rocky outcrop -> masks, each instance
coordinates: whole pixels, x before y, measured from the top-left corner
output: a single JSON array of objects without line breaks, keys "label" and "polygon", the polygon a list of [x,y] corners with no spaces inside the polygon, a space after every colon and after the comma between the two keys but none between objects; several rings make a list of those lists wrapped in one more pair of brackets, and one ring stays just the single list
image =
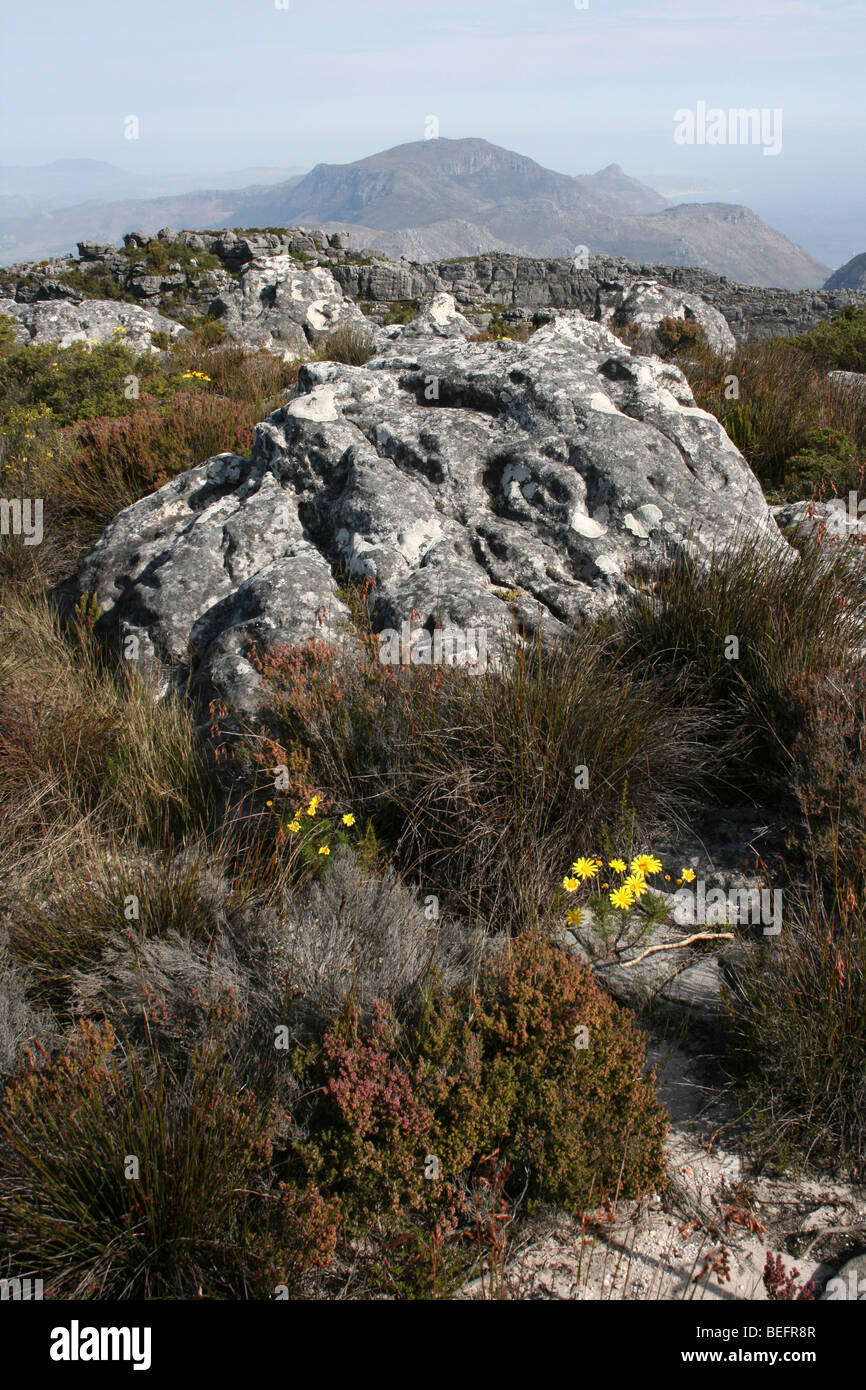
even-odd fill
[{"label": "rocky outcrop", "polygon": [[660,284],[653,280],[638,280],[629,286],[615,289],[599,296],[600,320],[616,329],[632,324],[641,329],[656,330],[664,318],[694,323],[701,329],[711,349],[722,356],[730,355],[736,349],[736,341],[723,316],[698,296]]},{"label": "rocky outcrop", "polygon": [[804,538],[817,538],[827,542],[840,541],[850,538],[855,538],[862,542],[866,537],[866,500],[860,501],[856,493],[852,493],[848,498],[832,498],[826,502],[807,500],[773,506],[770,510],[781,531],[792,540],[798,535]]},{"label": "rocky outcrop", "polygon": [[432,302],[420,322],[381,334],[379,355],[360,368],[320,361],[302,367],[295,396],[257,427],[251,458],[225,455],[206,461],[117,516],[80,569],[76,590],[96,594],[105,626],[138,637],[142,656],[154,657],[182,676],[192,666],[200,683],[251,713],[262,699],[248,655],[251,646],[338,636],[349,615],[335,588],[347,574],[372,580],[371,613],[375,630],[421,627],[484,631],[488,652],[495,657],[512,626],[553,635],[609,607],[626,586],[628,567],[686,546],[704,547],[731,538],[739,526],[761,528],[785,552],[757,481],[715,418],[697,408],[683,374],[655,358],[636,357],[605,328],[573,312],[557,315],[527,341],[468,342],[470,325],[447,297]]},{"label": "rocky outcrop", "polygon": [[349,327],[366,332],[367,322],[355,303],[344,297],[331,272],[321,267],[307,268],[287,254],[252,259],[241,271],[237,289],[219,296],[211,305],[211,312],[223,321],[231,336],[251,348],[266,348],[292,359],[302,354],[310,344],[340,329]]},{"label": "rocky outcrop", "polygon": [[[634,263],[612,256],[539,259],[496,253],[426,263],[390,260],[380,252],[348,249],[346,233],[299,229],[239,232],[177,232],[163,227],[157,239],[183,257],[156,268],[148,260],[144,233],[127,233],[124,251],[101,243],[80,243],[80,260],[67,257],[37,265],[10,266],[0,270],[0,295],[23,304],[63,298],[78,304],[88,295],[88,278],[99,289],[99,277],[109,275],[119,297],[164,311],[169,317],[188,314],[221,316],[232,334],[252,346],[266,345],[285,353],[356,317],[339,296],[358,304],[375,325],[389,322],[393,310],[442,292],[453,294],[461,312],[482,330],[494,313],[516,323],[530,324],[538,313],[554,309],[577,309],[588,318],[621,327],[633,311],[641,321],[654,319],[651,298],[656,298],[665,315],[696,319],[723,353],[738,343],[806,332],[850,305],[866,306],[866,294],[844,289],[796,292],[735,284],[707,270]],[[320,313],[327,328],[318,329],[286,285],[290,279],[308,304],[326,303]],[[312,277],[317,268],[332,280]]]},{"label": "rocky outcrop", "polygon": [[100,343],[108,341],[122,341],[138,353],[143,353],[153,348],[153,334],[166,334],[171,341],[187,333],[180,324],[165,317],[156,311],[114,301],[84,300],[77,303],[64,299],[18,303],[13,300],[0,299],[0,314],[12,319],[16,326],[16,336],[21,343],[50,342],[64,348],[75,342]]},{"label": "rocky outcrop", "polygon": [[650,280],[697,297],[722,314],[737,342],[758,341],[777,336],[791,336],[808,331],[850,305],[866,307],[866,295],[843,289],[797,292],[738,284],[707,270],[650,263],[636,264],[618,257],[596,256],[586,258],[534,260],[512,255],[487,255],[434,263],[440,287],[452,291],[465,313],[468,306],[494,302],[516,310],[533,311],[542,308],[576,308],[592,319],[601,319],[612,296],[625,295],[638,280]]}]

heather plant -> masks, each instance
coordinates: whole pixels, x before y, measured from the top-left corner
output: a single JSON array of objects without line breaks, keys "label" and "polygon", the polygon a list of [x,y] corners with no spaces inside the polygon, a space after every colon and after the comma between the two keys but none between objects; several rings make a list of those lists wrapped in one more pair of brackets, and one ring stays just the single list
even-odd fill
[{"label": "heather plant", "polygon": [[408,1253],[419,1277],[431,1278],[434,1267],[429,1253],[424,1271],[418,1268],[418,1251],[425,1243],[443,1259],[449,1250],[464,1276],[458,1253],[476,1240],[479,1187],[488,1182],[491,1157],[509,1208],[522,1199],[555,1201],[573,1212],[596,1206],[612,1195],[638,1195],[664,1184],[664,1118],[644,1069],[644,1044],[629,1018],[595,985],[589,969],[535,931],[519,938],[483,962],[475,978],[453,991],[432,990],[413,1034],[402,1033],[389,1011],[379,1009],[372,1025],[363,1030],[351,1008],[296,1064],[309,1098],[296,1154],[322,1194],[338,1196],[347,1232],[383,1231],[387,1238],[380,1254],[390,1279],[402,1278],[396,1250]]}]

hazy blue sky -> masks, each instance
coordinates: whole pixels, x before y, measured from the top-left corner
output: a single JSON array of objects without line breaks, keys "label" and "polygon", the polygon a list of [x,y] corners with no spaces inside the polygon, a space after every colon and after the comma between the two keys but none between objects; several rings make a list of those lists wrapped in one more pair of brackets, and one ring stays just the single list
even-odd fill
[{"label": "hazy blue sky", "polygon": [[[831,242],[866,250],[866,0],[665,0],[637,5],[624,0],[590,0],[586,10],[568,0],[441,0],[428,5],[396,0],[330,0],[321,6],[298,0],[279,10],[273,0],[151,0],[140,6],[100,0],[23,5],[2,0],[3,91],[0,95],[0,162],[29,164],[85,155],[144,172],[201,171],[256,165],[308,168],[318,161],[345,162],[423,135],[426,116],[437,115],[443,137],[482,136],[566,173],[589,172],[613,160],[644,178],[668,176],[671,187],[699,175],[725,200],[746,202],[824,257]],[[673,112],[701,101],[711,106],[782,108],[783,152],[774,159],[751,147],[676,146]],[[134,113],[140,120],[140,140],[124,140],[124,117]]]}]

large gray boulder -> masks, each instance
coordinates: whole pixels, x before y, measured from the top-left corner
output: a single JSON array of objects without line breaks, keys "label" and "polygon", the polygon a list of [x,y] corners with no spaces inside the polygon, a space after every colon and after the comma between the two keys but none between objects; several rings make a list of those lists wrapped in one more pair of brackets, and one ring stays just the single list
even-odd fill
[{"label": "large gray boulder", "polygon": [[664,318],[668,318],[696,323],[703,331],[711,350],[723,356],[730,356],[736,350],[736,340],[723,315],[699,296],[649,279],[640,279],[630,285],[613,288],[606,293],[602,290],[599,297],[601,321],[615,328],[633,324],[641,328],[656,330]]},{"label": "large gray boulder", "polygon": [[237,288],[223,293],[214,303],[213,310],[222,318],[230,335],[247,347],[268,349],[280,353],[288,360],[304,353],[309,346],[337,330],[348,327],[365,332],[368,322],[354,303],[345,297],[330,271],[322,267],[307,267],[286,253],[253,259],[241,269]]},{"label": "large gray boulder", "polygon": [[685,547],[706,548],[755,527],[788,554],[755,477],[716,419],[696,406],[683,374],[655,358],[635,357],[608,330],[572,311],[555,317],[527,341],[472,342],[452,303],[435,301],[417,323],[380,342],[380,355],[359,367],[319,361],[302,367],[295,396],[257,427],[250,460],[227,454],[205,462],[115,517],[81,568],[76,589],[95,594],[104,612],[103,623],[138,638],[142,656],[156,657],[182,676],[192,660],[199,679],[248,712],[262,699],[248,656],[249,646],[337,636],[349,615],[335,592],[339,575],[371,578],[373,626],[399,630],[415,611],[414,626],[484,629],[492,654],[506,625],[553,634],[607,609],[625,589],[629,565]]},{"label": "large gray boulder", "polygon": [[65,348],[78,341],[95,344],[111,341],[121,341],[138,353],[144,353],[153,347],[154,333],[166,333],[172,340],[184,335],[187,331],[178,323],[165,317],[156,311],[118,301],[89,299],[76,303],[63,299],[21,303],[8,299],[0,299],[0,313],[14,320],[17,326],[16,335],[21,344],[50,342]]}]

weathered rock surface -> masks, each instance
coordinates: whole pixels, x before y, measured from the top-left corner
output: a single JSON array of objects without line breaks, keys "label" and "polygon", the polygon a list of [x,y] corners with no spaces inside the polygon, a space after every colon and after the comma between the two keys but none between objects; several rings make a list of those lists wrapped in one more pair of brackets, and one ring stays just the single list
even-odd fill
[{"label": "weathered rock surface", "polygon": [[77,589],[96,593],[107,624],[138,633],[144,649],[183,672],[194,651],[200,676],[240,707],[252,710],[262,699],[246,654],[250,643],[297,642],[338,630],[348,615],[335,593],[335,577],[346,572],[374,580],[372,616],[376,629],[399,629],[415,609],[422,625],[487,630],[492,651],[504,624],[516,619],[528,630],[558,633],[582,616],[602,612],[624,589],[628,564],[686,545],[704,546],[730,538],[739,524],[758,526],[786,550],[755,478],[715,418],[697,408],[682,373],[657,359],[635,357],[607,330],[575,313],[558,316],[526,342],[470,343],[451,302],[433,301],[420,322],[382,340],[381,354],[360,368],[320,361],[302,367],[296,396],[257,427],[251,459],[225,454],[201,464],[117,516],[82,566]]},{"label": "weathered rock surface", "polygon": [[17,336],[20,342],[50,342],[64,348],[75,342],[101,343],[110,340],[121,340],[140,354],[153,347],[152,340],[154,333],[166,333],[171,340],[183,336],[186,331],[180,324],[165,317],[157,311],[119,302],[89,299],[74,303],[66,299],[20,303],[0,298],[0,312],[17,322]]},{"label": "weathered rock surface", "polygon": [[630,324],[646,329],[657,329],[665,317],[695,323],[701,328],[711,349],[721,355],[729,355],[736,349],[736,341],[723,315],[698,296],[661,284],[653,280],[638,280],[629,286],[624,286],[600,295],[600,320],[615,330]]},{"label": "weathered rock surface", "polygon": [[295,358],[313,342],[341,328],[352,327],[366,332],[367,321],[354,303],[344,297],[332,274],[322,267],[307,268],[286,253],[250,261],[241,271],[237,290],[221,295],[211,308],[224,322],[231,335],[249,347],[281,351],[287,358]]},{"label": "weathered rock surface", "polygon": [[780,530],[790,538],[796,532],[801,536],[811,538],[817,536],[821,539],[829,542],[853,538],[863,540],[866,536],[866,515],[855,495],[853,499],[843,498],[833,498],[826,502],[807,500],[773,506],[771,512]]}]

